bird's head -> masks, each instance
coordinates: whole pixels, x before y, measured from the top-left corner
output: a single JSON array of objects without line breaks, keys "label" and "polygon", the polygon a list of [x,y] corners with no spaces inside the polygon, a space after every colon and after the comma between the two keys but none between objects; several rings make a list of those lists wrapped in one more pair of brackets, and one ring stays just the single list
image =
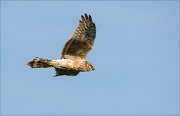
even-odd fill
[{"label": "bird's head", "polygon": [[85,67],[86,65],[86,70],[89,71],[95,70],[95,68],[93,64],[87,61],[86,60]]}]

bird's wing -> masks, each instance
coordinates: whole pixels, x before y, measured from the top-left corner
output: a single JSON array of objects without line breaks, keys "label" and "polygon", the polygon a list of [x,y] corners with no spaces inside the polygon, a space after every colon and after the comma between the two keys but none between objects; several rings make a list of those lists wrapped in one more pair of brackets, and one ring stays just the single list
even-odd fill
[{"label": "bird's wing", "polygon": [[62,75],[71,76],[75,76],[79,74],[80,72],[80,70],[77,70],[65,68],[55,68],[56,74],[54,77],[59,76],[64,76]]},{"label": "bird's wing", "polygon": [[79,21],[79,25],[76,30],[74,34],[70,40],[66,42],[66,43],[63,49],[61,54],[63,59],[64,58],[66,59],[70,57],[68,56],[73,56],[78,57],[82,59],[85,59],[89,51],[92,49],[96,35],[96,28],[95,24],[92,19],[90,15],[85,14],[84,17],[82,14],[81,16],[81,20]]}]

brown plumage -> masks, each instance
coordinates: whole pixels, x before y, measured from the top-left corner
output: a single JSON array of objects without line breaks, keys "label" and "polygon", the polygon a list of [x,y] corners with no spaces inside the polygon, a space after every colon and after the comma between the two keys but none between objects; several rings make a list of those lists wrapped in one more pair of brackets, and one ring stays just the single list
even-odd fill
[{"label": "brown plumage", "polygon": [[56,75],[54,76],[59,76],[63,75],[74,76],[80,73],[81,72],[85,72],[90,71],[95,69],[93,65],[89,62],[85,60],[88,53],[92,48],[93,46],[96,35],[96,28],[95,24],[92,19],[90,15],[85,14],[84,17],[82,14],[81,16],[81,20],[79,21],[79,25],[70,40],[67,41],[62,51],[61,56],[62,54],[61,59],[57,60],[50,60],[36,57],[36,58],[29,62],[28,62],[27,66],[28,65],[32,68],[45,68],[54,67],[56,72]]},{"label": "brown plumage", "polygon": [[86,16],[81,15],[82,19],[82,21],[81,19],[78,27],[75,32],[73,36],[65,45],[62,51],[62,58],[66,58],[65,55],[69,55],[76,56],[80,57],[81,59],[85,59],[88,53],[92,48],[94,43],[94,41],[96,34],[96,29],[95,22],[94,24],[90,15],[88,17],[87,14],[84,15]]}]

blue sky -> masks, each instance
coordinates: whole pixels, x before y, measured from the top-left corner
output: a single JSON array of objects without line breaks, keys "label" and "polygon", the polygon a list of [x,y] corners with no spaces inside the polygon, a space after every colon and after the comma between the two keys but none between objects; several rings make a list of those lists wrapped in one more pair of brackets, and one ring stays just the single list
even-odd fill
[{"label": "blue sky", "polygon": [[[1,93],[1,113],[4,115],[46,115],[84,115],[102,114],[110,115],[114,114],[123,115],[178,115],[179,113],[179,36],[179,2],[177,1],[122,1],[91,1],[93,2],[71,1],[67,2],[63,1],[1,1]],[[87,59],[95,65],[96,70],[88,73],[82,73],[75,77],[69,77],[65,76],[61,78],[53,78],[52,76],[55,74],[54,69],[31,69],[25,63],[37,56],[50,59],[56,59],[60,58],[60,53],[65,43],[72,35],[77,27],[80,16],[85,13],[91,14],[97,28],[97,34],[93,50],[88,55]]]}]

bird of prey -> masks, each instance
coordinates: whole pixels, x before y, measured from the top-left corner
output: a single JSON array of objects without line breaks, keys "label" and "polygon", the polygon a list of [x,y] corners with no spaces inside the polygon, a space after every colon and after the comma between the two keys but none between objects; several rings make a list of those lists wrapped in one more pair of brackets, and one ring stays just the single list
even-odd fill
[{"label": "bird of prey", "polygon": [[54,76],[60,76],[64,75],[71,76],[75,76],[79,74],[81,72],[86,72],[90,71],[95,70],[95,69],[92,63],[88,62],[86,59],[86,57],[89,51],[92,49],[96,35],[96,28],[95,24],[92,19],[90,15],[84,14],[86,15],[81,15],[81,20],[79,21],[79,25],[71,38],[66,43],[63,49],[61,54],[61,58],[56,60],[51,60],[37,57],[31,61],[26,64],[33,68],[45,68],[54,67],[56,72],[56,75]]}]

